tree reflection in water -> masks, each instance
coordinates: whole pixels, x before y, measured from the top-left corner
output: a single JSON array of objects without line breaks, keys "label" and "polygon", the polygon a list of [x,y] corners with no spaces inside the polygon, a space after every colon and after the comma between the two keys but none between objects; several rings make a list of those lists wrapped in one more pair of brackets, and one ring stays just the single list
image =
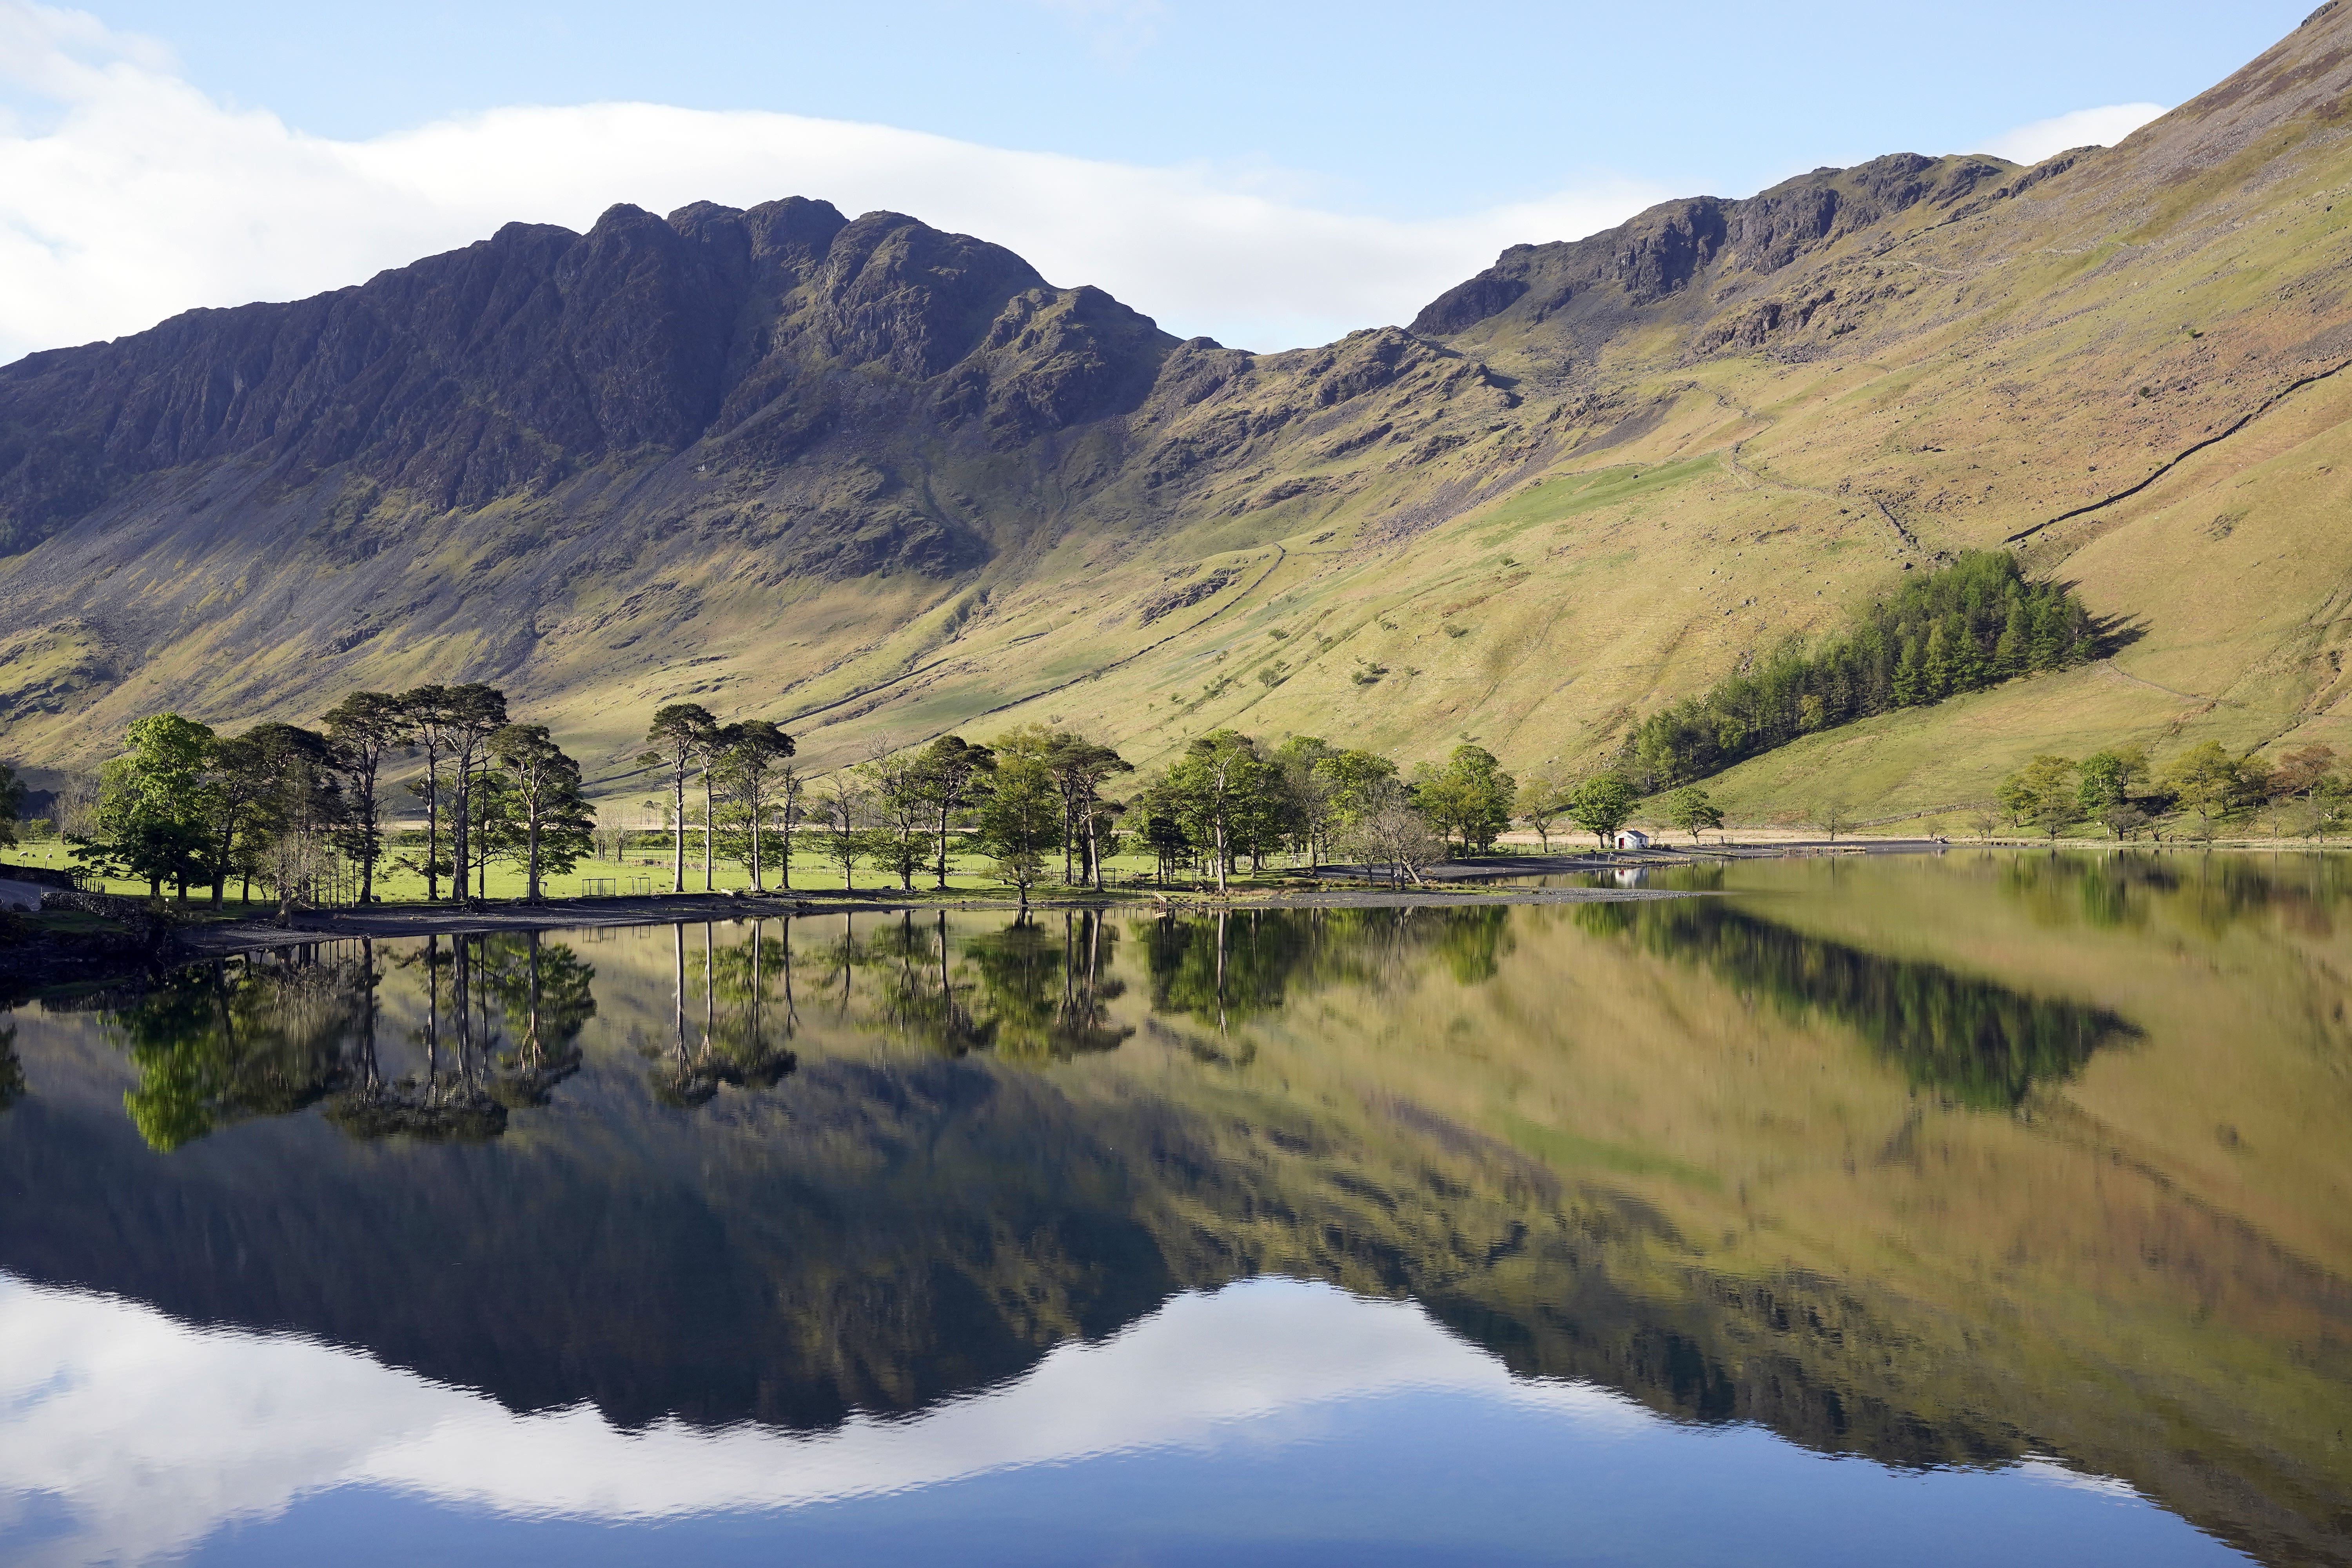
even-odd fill
[{"label": "tree reflection in water", "polygon": [[725,1086],[761,1090],[772,1089],[795,1069],[798,1058],[788,1044],[798,1027],[788,920],[781,922],[782,936],[769,937],[764,921],[753,922],[748,940],[719,949],[714,922],[702,922],[700,950],[701,1016],[698,1037],[690,1040],[688,1021],[689,974],[687,926],[673,927],[674,1036],[668,1048],[659,1053],[649,1078],[658,1100],[681,1109],[707,1105]]},{"label": "tree reflection in water", "polygon": [[352,1037],[362,995],[372,992],[373,973],[362,959],[305,947],[277,954],[226,959],[173,974],[131,1004],[104,1016],[104,1028],[137,1068],[141,1082],[125,1095],[125,1106],[143,1139],[159,1152],[176,1149],[226,1123],[249,1117],[284,1114],[314,1103],[350,1082],[352,1069],[343,1047]]},{"label": "tree reflection in water", "polygon": [[1654,953],[1703,964],[1738,991],[1767,997],[1793,1016],[1814,1011],[1852,1027],[1883,1058],[1901,1068],[1914,1087],[1963,1105],[2000,1110],[2020,1105],[2037,1082],[2064,1082],[2100,1047],[2139,1037],[2138,1028],[2108,1010],[2029,994],[1929,963],[1887,957],[1783,927],[1712,900],[1580,904],[1574,919],[1590,933],[1630,938]]},{"label": "tree reflection in water", "polygon": [[1413,984],[1433,957],[1464,985],[1491,980],[1514,943],[1506,906],[1486,906],[1224,911],[1194,919],[1168,915],[1138,928],[1146,943],[1155,1012],[1184,1014],[1224,1030],[1253,1017],[1281,1009],[1293,987],[1343,984],[1397,987]]},{"label": "tree reflection in water", "polygon": [[2062,851],[1998,858],[1997,886],[2023,908],[2029,919],[2043,928],[2141,929],[2160,900],[2198,932],[2215,937],[2238,925],[2275,916],[2290,928],[2312,937],[2326,937],[2335,931],[2334,910],[2352,895],[2352,862],[2339,857],[2297,855],[2284,859],[2239,852],[2158,853],[2126,850],[2097,854]]},{"label": "tree reflection in water", "polygon": [[392,963],[423,972],[424,1021],[408,1037],[422,1053],[422,1071],[388,1077],[380,1059],[380,958],[369,939],[225,959],[171,974],[135,1000],[105,1014],[104,1027],[138,1069],[140,1083],[124,1097],[131,1118],[151,1147],[168,1152],[238,1119],[284,1114],[325,1100],[327,1120],[352,1137],[373,1138],[398,1132],[439,1140],[495,1137],[505,1126],[508,1108],[543,1103],[551,1088],[580,1065],[579,1034],[594,1011],[593,971],[568,948],[531,932],[491,937],[433,938]]},{"label": "tree reflection in water", "polygon": [[14,1023],[0,1028],[0,1112],[5,1112],[26,1094],[26,1081],[16,1048],[16,1029]]},{"label": "tree reflection in water", "polygon": [[1135,1031],[1110,1020],[1107,1005],[1124,993],[1124,984],[1108,973],[1118,934],[1097,911],[1063,911],[1056,931],[1046,918],[1026,911],[1002,931],[971,940],[965,951],[978,972],[990,1016],[986,1025],[997,1055],[1003,1059],[1038,1062],[1114,1049]]},{"label": "tree reflection in water", "polygon": [[871,972],[877,982],[875,1005],[861,1026],[866,1032],[948,1058],[957,1058],[994,1045],[996,1020],[977,1018],[968,1003],[976,984],[960,978],[951,964],[951,942],[944,910],[919,924],[910,910],[884,923],[858,952],[857,962]]}]

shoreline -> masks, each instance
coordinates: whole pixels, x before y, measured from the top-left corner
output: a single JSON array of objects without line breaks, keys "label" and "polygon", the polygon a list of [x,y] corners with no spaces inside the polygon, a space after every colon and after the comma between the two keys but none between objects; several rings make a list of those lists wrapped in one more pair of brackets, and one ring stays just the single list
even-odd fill
[{"label": "shoreline", "polygon": [[[1425,869],[1422,887],[1391,887],[1345,864],[1290,873],[1300,880],[1281,887],[1239,887],[1221,895],[1207,887],[1057,889],[1032,898],[1027,907],[1037,911],[1131,910],[1154,913],[1202,913],[1255,910],[1404,909],[1634,901],[1713,896],[1706,891],[1637,886],[1549,888],[1494,885],[1556,876],[1617,875],[1751,860],[1947,853],[1973,848],[2163,852],[2324,849],[2309,841],[2157,845],[2014,839],[1994,841],[1843,837],[1745,838],[1693,847],[1655,845],[1646,850],[1518,853],[1442,863]],[[1011,894],[981,890],[796,889],[753,894],[739,890],[548,900],[535,906],[507,900],[477,907],[407,904],[297,912],[287,925],[267,917],[198,921],[171,925],[160,942],[134,957],[117,942],[105,952],[44,953],[58,962],[53,978],[7,964],[14,992],[81,984],[180,964],[331,941],[493,934],[505,931],[596,929],[837,915],[1012,911],[1021,907]]]},{"label": "shoreline", "polygon": [[[854,893],[766,895],[670,894],[636,898],[556,900],[480,909],[400,909],[302,912],[291,925],[240,921],[179,928],[161,963],[191,962],[327,941],[488,934],[503,931],[597,929],[867,914],[1018,911],[1014,899],[985,897],[909,898],[860,889]],[[1365,908],[1451,908],[1653,900],[1709,896],[1679,889],[1629,888],[1510,889],[1360,887],[1237,890],[1225,896],[1181,891],[1031,898],[1030,911],[1126,910],[1148,914]]]}]

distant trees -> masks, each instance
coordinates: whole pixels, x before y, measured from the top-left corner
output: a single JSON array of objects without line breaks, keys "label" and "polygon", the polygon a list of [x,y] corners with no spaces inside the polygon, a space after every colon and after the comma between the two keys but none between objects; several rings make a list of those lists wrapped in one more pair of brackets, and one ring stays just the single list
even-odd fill
[{"label": "distant trees", "polygon": [[2195,821],[2198,837],[2210,843],[2221,825],[2248,805],[2252,792],[2241,762],[2231,757],[2217,742],[2208,741],[2189,749],[2166,768],[2163,782],[2182,812]]},{"label": "distant trees", "polygon": [[14,847],[18,841],[18,822],[26,802],[27,790],[12,767],[5,763],[0,763],[0,847]]},{"label": "distant trees", "polygon": [[[329,836],[342,820],[345,796],[333,748],[324,736],[288,724],[263,724],[237,738],[259,783],[249,833],[267,883],[276,894],[281,921],[299,901],[310,901],[331,873]],[[214,905],[221,900],[221,884],[215,882]]]},{"label": "distant trees", "polygon": [[998,876],[1015,886],[1021,908],[1027,909],[1031,889],[1042,874],[1045,855],[1062,845],[1063,798],[1048,760],[1045,741],[1034,731],[1018,731],[997,742],[987,791],[978,806],[977,816],[980,842],[993,858]]},{"label": "distant trees", "polygon": [[1637,808],[1639,800],[1631,784],[1614,773],[1602,773],[1582,781],[1570,795],[1567,805],[1567,816],[1580,829],[1593,834],[1601,847],[1609,848],[1615,834],[1630,820]]},{"label": "distant trees", "polygon": [[[764,855],[773,847],[788,888],[790,878],[789,845],[800,783],[789,762],[795,752],[794,740],[771,721],[751,720],[729,727],[729,740],[715,760],[714,773],[730,805],[730,825],[740,824],[741,858],[755,892],[763,890]],[[769,825],[781,808],[783,817],[781,836],[771,834]]]},{"label": "distant trees", "polygon": [[1996,789],[1996,799],[2016,826],[2035,826],[2052,837],[2078,819],[2076,763],[2061,756],[2046,754],[2034,756],[2024,768],[2004,779]]},{"label": "distant trees", "polygon": [[360,901],[363,904],[374,901],[374,870],[385,854],[378,791],[380,772],[386,758],[409,744],[412,732],[401,700],[389,692],[354,691],[323,716],[326,731],[349,782],[347,822],[339,846],[361,871]]},{"label": "distant trees", "polygon": [[1647,788],[1667,787],[1705,776],[1805,734],[1894,709],[1931,703],[2022,675],[2079,664],[2095,656],[2097,638],[2087,611],[2074,595],[2056,584],[2026,582],[2014,556],[2006,551],[1965,552],[1952,564],[1909,581],[1896,595],[1870,607],[1852,628],[1811,648],[1795,639],[1758,660],[1754,668],[1641,722],[1629,742],[1627,763]]},{"label": "distant trees", "polygon": [[[2335,752],[2326,745],[2306,745],[2275,758],[2233,754],[2219,742],[2208,740],[2179,753],[2158,773],[2140,746],[2106,747],[2077,762],[2056,754],[2039,754],[1996,786],[1996,804],[2013,827],[2032,828],[2052,838],[2083,821],[2097,822],[2113,839],[2129,839],[2144,830],[2161,833],[2167,821],[2208,844],[2229,824],[2267,810],[2276,834],[2280,816],[2294,806],[2305,831],[2323,837],[2337,829],[2352,808],[2352,782],[2335,770]],[[1978,836],[1989,837],[1996,823],[1982,813]]]},{"label": "distant trees", "polygon": [[463,900],[468,871],[474,868],[470,833],[474,791],[482,773],[488,770],[489,738],[509,722],[505,693],[479,682],[438,689],[438,716],[453,769],[452,896]]},{"label": "distant trees", "polygon": [[698,763],[708,760],[718,727],[714,718],[700,703],[667,704],[655,711],[646,734],[646,749],[636,757],[639,764],[667,770],[674,804],[674,892],[685,891],[684,852],[687,816],[685,805],[687,782]]},{"label": "distant trees", "polygon": [[934,865],[938,889],[948,888],[949,837],[954,820],[972,804],[994,766],[994,755],[988,747],[969,744],[951,733],[933,741],[916,756],[911,781],[919,797],[930,816],[936,849]]},{"label": "distant trees", "polygon": [[[377,873],[397,837],[383,819],[383,782],[407,757],[423,763],[407,786],[425,811],[422,853],[411,859],[430,900],[481,893],[492,861],[509,862],[520,870],[529,900],[543,899],[548,877],[568,874],[597,848],[596,825],[579,763],[563,751],[546,726],[510,722],[506,694],[488,685],[475,683],[351,693],[323,715],[321,730],[265,722],[232,737],[174,713],[149,715],[128,727],[124,752],[103,765],[87,822],[68,836],[83,870],[147,880],[152,897],[171,884],[184,900],[190,883],[208,884],[216,907],[229,878],[258,879],[278,894],[282,912],[334,887],[341,899],[351,872],[362,902],[376,897]],[[772,722],[755,719],[721,726],[697,704],[671,704],[656,711],[651,737],[661,745],[640,759],[667,768],[674,804],[674,881],[683,889],[685,781],[698,773],[704,787],[705,862],[714,863],[720,826],[740,845],[757,888],[772,853],[784,858],[801,792],[791,737]]]},{"label": "distant trees", "polygon": [[1417,887],[1423,884],[1423,871],[1444,857],[1446,841],[1414,800],[1412,793],[1391,775],[1367,787],[1348,830],[1348,842],[1368,864],[1384,868],[1393,884],[1409,876]]},{"label": "distant trees", "polygon": [[1256,816],[1278,773],[1260,754],[1253,739],[1227,728],[1195,739],[1166,775],[1166,785],[1181,823],[1197,842],[1211,852],[1213,871],[1220,892],[1227,891],[1236,833]]},{"label": "distant trees", "polygon": [[1491,752],[1475,743],[1457,745],[1442,769],[1424,766],[1416,772],[1413,788],[1414,801],[1436,828],[1459,839],[1464,854],[1489,851],[1513,817],[1517,794],[1516,782]]},{"label": "distant trees", "polygon": [[1113,776],[1135,771],[1114,749],[1071,731],[1055,731],[1046,740],[1043,759],[1061,795],[1064,813],[1063,846],[1066,884],[1073,881],[1072,854],[1077,854],[1076,881],[1102,889],[1101,852],[1103,836],[1118,809],[1102,796],[1102,786]]},{"label": "distant trees", "polygon": [[871,826],[866,830],[866,857],[870,864],[897,877],[902,890],[911,890],[912,876],[929,861],[930,847],[928,830],[929,809],[919,769],[919,752],[877,750],[876,754],[856,770],[864,783],[870,804]]},{"label": "distant trees", "polygon": [[1556,773],[1547,770],[1521,788],[1518,804],[1520,816],[1538,836],[1542,853],[1549,854],[1549,836],[1567,811],[1572,786],[1564,784]]},{"label": "distant trees", "polygon": [[509,724],[490,737],[490,753],[497,768],[502,810],[499,815],[525,872],[527,902],[541,902],[544,874],[568,874],[593,848],[593,816],[581,790],[581,767],[555,743],[545,725]]},{"label": "distant trees", "polygon": [[811,792],[811,813],[820,850],[840,867],[844,890],[853,890],[856,865],[867,850],[866,832],[870,806],[869,795],[862,780],[852,774],[838,772],[820,782]]},{"label": "distant trees", "polygon": [[2112,837],[2126,837],[2148,819],[2147,812],[2134,801],[2135,792],[2145,789],[2150,775],[2146,752],[2137,746],[2096,752],[2084,760],[2077,770],[2076,816],[2100,822]]},{"label": "distant trees", "polygon": [[1667,798],[1665,804],[1666,818],[1675,829],[1690,833],[1696,846],[1703,830],[1720,830],[1724,823],[1724,815],[1702,786],[1693,784],[1677,788]]},{"label": "distant trees", "polygon": [[208,843],[204,773],[216,739],[210,728],[172,712],[135,720],[125,733],[127,752],[102,766],[95,836],[79,841],[78,858],[89,870],[110,869],[148,883],[150,897],[159,897],[164,882],[174,883],[184,901],[190,880],[201,873]]},{"label": "distant trees", "polygon": [[93,833],[73,837],[77,862],[87,871],[121,874],[147,881],[152,898],[170,881],[184,902],[191,881],[203,880],[218,908],[232,871],[258,875],[278,895],[282,914],[310,893],[327,873],[326,852],[344,816],[346,798],[337,750],[326,737],[293,725],[263,723],[236,737],[221,737],[208,726],[165,712],[134,721],[126,732],[126,752],[104,764]]}]

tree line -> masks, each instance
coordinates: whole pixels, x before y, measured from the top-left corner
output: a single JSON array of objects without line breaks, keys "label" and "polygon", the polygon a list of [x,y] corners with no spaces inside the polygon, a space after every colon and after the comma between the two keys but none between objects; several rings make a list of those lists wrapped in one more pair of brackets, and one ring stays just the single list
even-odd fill
[{"label": "tree line", "polygon": [[[2079,760],[2055,754],[2038,755],[2000,782],[1994,795],[2000,814],[2014,829],[2035,829],[2053,838],[2083,822],[2095,822],[2114,839],[2127,840],[2144,833],[2158,835],[2168,819],[2207,843],[2230,823],[2267,810],[2276,831],[2280,816],[2292,807],[2302,815],[2304,829],[2323,838],[2343,828],[2352,814],[2352,780],[2336,769],[2334,749],[2323,744],[2305,745],[2270,760],[2258,755],[2233,756],[2216,741],[2189,747],[2158,773],[2141,746],[2105,749]],[[2000,821],[1987,810],[1976,823],[1986,837]]]},{"label": "tree line", "polygon": [[216,909],[231,879],[262,882],[287,912],[297,903],[323,901],[347,869],[356,874],[356,901],[373,902],[377,870],[394,854],[379,790],[381,776],[400,757],[422,756],[425,768],[406,785],[425,810],[426,828],[418,854],[396,858],[425,880],[427,900],[464,899],[469,878],[480,888],[493,861],[521,868],[531,900],[541,898],[545,877],[569,872],[590,852],[593,822],[583,794],[580,766],[552,739],[547,727],[511,721],[505,694],[485,684],[418,686],[402,693],[355,691],[323,716],[320,729],[270,721],[230,736],[173,712],[149,715],[127,727],[124,752],[103,764],[89,833],[68,835],[78,868],[86,873],[146,881],[152,898],[169,882],[184,902],[192,886],[206,888]]},{"label": "tree line", "polygon": [[[1105,861],[1126,847],[1153,857],[1160,881],[1188,871],[1225,889],[1243,866],[1262,872],[1268,856],[1288,851],[1314,867],[1345,855],[1414,880],[1454,842],[1466,853],[1488,849],[1512,822],[1517,784],[1490,752],[1469,743],[1405,778],[1392,758],[1299,736],[1272,747],[1230,728],[1194,738],[1178,757],[1118,798],[1108,786],[1137,770],[1115,748],[1074,731],[1031,724],[980,744],[949,734],[917,749],[881,753],[809,787],[805,807],[813,844],[840,868],[845,888],[861,862],[896,875],[905,889],[925,869],[945,889],[951,840],[961,835],[1026,901],[1058,854],[1064,884],[1103,889]],[[779,826],[790,834],[792,803]]]},{"label": "tree line", "polygon": [[1966,552],[1951,563],[1907,583],[1893,598],[1872,605],[1854,626],[1811,647],[1793,637],[1743,673],[1641,721],[1627,741],[1623,768],[1648,789],[1664,788],[1700,779],[1804,735],[1903,707],[1926,705],[2032,672],[2067,668],[2095,657],[2099,639],[2087,611],[2074,593],[2055,584],[2026,581],[2011,552]]},{"label": "tree line", "polygon": [[[1162,881],[1188,871],[1224,889],[1242,866],[1262,872],[1268,856],[1285,851],[1316,866],[1344,858],[1413,881],[1449,849],[1489,851],[1520,810],[1523,792],[1492,752],[1469,742],[1406,775],[1392,758],[1301,736],[1270,746],[1233,729],[1204,734],[1146,778],[1112,746],[1069,729],[1028,725],[980,744],[951,734],[812,777],[796,767],[793,738],[771,721],[724,721],[690,701],[658,708],[635,761],[662,781],[674,891],[687,890],[689,837],[698,838],[705,889],[723,859],[742,865],[754,891],[790,887],[794,850],[838,866],[846,889],[861,865],[888,872],[905,890],[926,873],[943,889],[956,852],[977,849],[1025,903],[1057,855],[1064,883],[1103,888],[1105,860],[1127,848],[1152,856]],[[351,693],[312,728],[270,721],[231,735],[173,712],[146,716],[128,726],[122,752],[103,764],[88,832],[67,835],[81,872],[146,881],[151,896],[205,889],[217,909],[231,881],[261,882],[286,912],[299,903],[371,900],[388,865],[417,874],[429,901],[483,897],[492,864],[518,867],[530,900],[594,852],[594,824],[579,766],[541,726],[513,721],[504,692],[476,683]],[[424,819],[423,831],[394,831],[384,804],[389,778],[417,764],[402,783]]]}]

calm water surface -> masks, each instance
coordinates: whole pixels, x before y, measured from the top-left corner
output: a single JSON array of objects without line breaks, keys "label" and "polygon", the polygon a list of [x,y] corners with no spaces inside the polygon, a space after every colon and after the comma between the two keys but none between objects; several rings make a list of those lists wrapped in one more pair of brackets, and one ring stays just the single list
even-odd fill
[{"label": "calm water surface", "polygon": [[2352,862],[2281,858],[2066,858],[1958,851],[1939,858],[1757,863],[1695,876],[1719,897],[1638,903],[1239,914],[855,917],[326,947],[191,971],[143,996],[19,1008],[0,1031],[0,1558],[12,1563],[554,1562],[2347,1563],[2352,1542]]}]

